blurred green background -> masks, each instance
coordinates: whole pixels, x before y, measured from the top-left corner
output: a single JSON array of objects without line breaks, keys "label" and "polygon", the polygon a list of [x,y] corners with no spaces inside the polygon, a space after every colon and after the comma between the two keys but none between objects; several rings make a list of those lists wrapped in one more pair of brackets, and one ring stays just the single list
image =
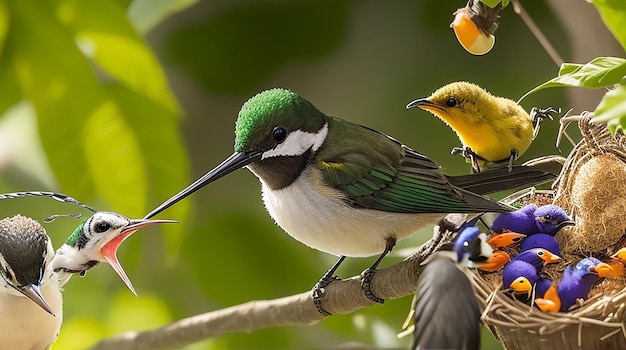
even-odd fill
[{"label": "blurred green background", "polygon": [[[211,1],[49,0],[34,2],[3,0],[0,9],[0,191],[53,190],[65,193],[97,208],[139,218],[232,153],[234,124],[240,105],[257,92],[272,87],[287,87],[307,98],[322,111],[388,133],[440,163],[447,174],[467,173],[470,166],[448,152],[460,144],[451,129],[427,112],[403,108],[410,100],[425,96],[446,83],[459,80],[473,81],[495,94],[516,99],[535,86],[555,76],[558,69],[510,6],[503,10],[494,50],[480,58],[465,52],[448,27],[454,10],[465,5],[465,1],[251,0]],[[261,203],[259,182],[243,169],[215,183],[158,216],[183,222],[175,227],[141,230],[120,249],[119,258],[141,297],[136,300],[107,265],[93,270],[84,278],[75,277],[66,287],[63,329],[54,349],[83,349],[105,337],[122,331],[152,328],[185,317],[259,299],[272,299],[309,290],[336,258],[302,246],[274,224]],[[347,315],[334,315],[313,326],[274,328],[247,334],[234,334],[193,345],[187,349],[254,348],[325,348],[350,344],[406,348],[411,340],[395,338],[409,309],[410,296]],[[583,63],[597,56],[624,55],[600,21],[594,6],[582,1],[561,0],[549,2],[524,1],[527,10],[566,61]],[[549,89],[529,96],[521,103],[525,108],[553,106],[578,111],[595,109],[602,92]],[[42,221],[48,215],[82,212],[79,208],[40,197],[0,201],[3,217],[20,213]],[[540,134],[522,160],[548,154],[567,154],[572,145],[554,146],[559,122],[545,121]],[[60,218],[45,226],[57,248],[80,222],[69,218]],[[427,230],[401,243],[396,255],[383,261],[384,267],[403,258],[402,253],[430,238],[431,230]],[[373,262],[368,259],[348,259],[338,273],[345,278],[359,273]],[[484,349],[500,349],[496,341],[484,336]]]}]

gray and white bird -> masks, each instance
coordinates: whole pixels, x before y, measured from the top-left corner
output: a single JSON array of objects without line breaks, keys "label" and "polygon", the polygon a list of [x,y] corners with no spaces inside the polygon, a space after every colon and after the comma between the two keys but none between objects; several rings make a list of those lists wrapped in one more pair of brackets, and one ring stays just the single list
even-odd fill
[{"label": "gray and white bird", "polygon": [[476,267],[487,260],[492,255],[492,249],[486,241],[486,235],[473,225],[461,230],[453,244],[446,245],[427,259],[418,281],[415,303],[415,324],[413,349],[441,349],[476,350],[480,348],[480,310],[470,281],[471,277],[469,267]]},{"label": "gray and white bird", "polygon": [[62,299],[61,292],[56,276],[52,268],[52,261],[55,254],[50,239],[43,228],[37,221],[20,215],[0,220],[0,276],[2,276],[0,294],[0,349],[47,349],[56,339],[62,323]]}]

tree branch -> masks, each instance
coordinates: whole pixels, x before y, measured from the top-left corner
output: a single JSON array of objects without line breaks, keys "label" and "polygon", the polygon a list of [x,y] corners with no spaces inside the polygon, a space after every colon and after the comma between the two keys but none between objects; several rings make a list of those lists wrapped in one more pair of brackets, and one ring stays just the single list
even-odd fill
[{"label": "tree branch", "polygon": [[[122,333],[106,339],[93,346],[91,350],[122,350],[167,349],[184,346],[205,339],[237,332],[249,332],[270,327],[296,325],[314,325],[325,317],[316,310],[311,297],[311,290],[302,293],[273,300],[253,301],[219,310],[189,317],[155,329],[139,332],[134,331]],[[395,299],[415,293],[418,278],[422,268],[421,263],[442,244],[450,241],[452,233],[449,229],[442,232],[435,225],[434,236],[419,248],[413,255],[401,262],[377,272],[372,279],[372,289],[374,294],[384,299]],[[361,276],[355,276],[348,279],[335,281],[325,288],[322,298],[322,304],[324,309],[334,314],[347,314],[374,304],[364,296],[361,287]],[[448,227],[459,227],[456,219],[444,224]]]}]

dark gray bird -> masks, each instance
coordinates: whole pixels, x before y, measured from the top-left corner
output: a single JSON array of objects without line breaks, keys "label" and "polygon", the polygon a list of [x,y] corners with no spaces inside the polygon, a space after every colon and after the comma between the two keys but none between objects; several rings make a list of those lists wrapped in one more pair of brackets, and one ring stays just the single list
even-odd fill
[{"label": "dark gray bird", "polygon": [[416,294],[414,343],[411,349],[455,349],[472,350],[480,348],[480,311],[470,282],[469,267],[475,267],[482,262],[486,261],[491,255],[492,249],[486,242],[486,235],[480,232],[476,226],[470,226],[462,230],[453,244],[448,245],[436,252],[426,261],[419,280]]},{"label": "dark gray bird", "polygon": [[42,226],[36,221],[20,215],[0,220],[0,296],[0,349],[46,349],[55,341],[62,322],[62,300],[61,291],[55,275],[52,270],[52,262],[55,252],[48,236]]}]

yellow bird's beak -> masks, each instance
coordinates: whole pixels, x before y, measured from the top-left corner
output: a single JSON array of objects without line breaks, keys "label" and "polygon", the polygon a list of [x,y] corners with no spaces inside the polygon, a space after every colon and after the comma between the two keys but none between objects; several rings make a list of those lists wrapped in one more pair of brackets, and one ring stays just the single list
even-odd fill
[{"label": "yellow bird's beak", "polygon": [[427,98],[423,98],[412,101],[406,105],[406,109],[419,108],[434,113],[436,112],[439,113],[445,110],[444,109],[436,104],[432,102]]}]

